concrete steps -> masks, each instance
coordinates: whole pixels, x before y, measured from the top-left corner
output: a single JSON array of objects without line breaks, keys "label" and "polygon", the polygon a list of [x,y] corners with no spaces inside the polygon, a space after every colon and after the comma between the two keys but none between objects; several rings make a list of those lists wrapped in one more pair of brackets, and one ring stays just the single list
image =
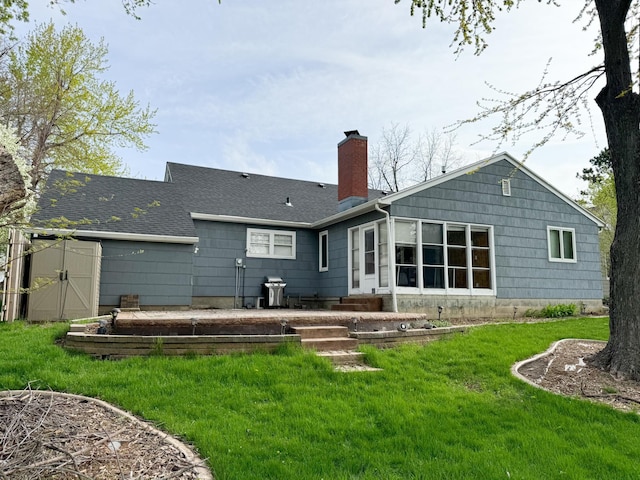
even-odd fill
[{"label": "concrete steps", "polygon": [[358,345],[358,339],[349,337],[348,328],[343,326],[306,326],[302,327],[293,327],[292,332],[301,336],[301,343],[303,347],[313,349],[320,352],[329,351],[347,351],[356,349]]}]

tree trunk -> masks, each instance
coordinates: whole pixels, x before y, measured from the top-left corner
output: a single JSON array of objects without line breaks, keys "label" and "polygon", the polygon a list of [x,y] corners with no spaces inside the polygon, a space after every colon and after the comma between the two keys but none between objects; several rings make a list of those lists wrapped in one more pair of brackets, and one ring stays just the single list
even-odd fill
[{"label": "tree trunk", "polygon": [[610,317],[610,338],[605,348],[592,359],[596,365],[617,375],[640,380],[640,97],[631,90],[632,74],[624,22],[629,8],[630,0],[595,0],[601,27],[605,57],[606,85],[598,95],[596,101],[603,115],[611,157],[616,189],[618,216],[614,239],[611,248]]},{"label": "tree trunk", "polygon": [[7,153],[4,149],[0,148],[0,216],[7,214],[23,205],[21,202],[26,196],[27,192],[24,181],[11,155]]}]

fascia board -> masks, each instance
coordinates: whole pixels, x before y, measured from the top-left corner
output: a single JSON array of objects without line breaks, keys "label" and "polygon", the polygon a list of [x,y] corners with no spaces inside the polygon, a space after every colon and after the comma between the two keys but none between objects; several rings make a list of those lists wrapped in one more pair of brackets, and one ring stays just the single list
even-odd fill
[{"label": "fascia board", "polygon": [[529,169],[521,162],[516,159],[506,152],[502,152],[486,159],[476,162],[430,180],[413,186],[401,191],[380,199],[380,204],[389,205],[396,201],[424,190],[436,186],[463,175],[470,174],[479,169],[500,161],[505,160],[512,164],[516,170],[517,169],[525,174],[567,203],[570,206],[591,220],[600,228],[604,227],[605,223],[576,202]]},{"label": "fascia board", "polygon": [[249,224],[269,226],[276,226],[294,228],[310,228],[313,224],[306,222],[299,222],[275,220],[224,215],[206,214],[194,212],[190,212],[192,220],[212,221],[228,223],[234,223]]},{"label": "fascia board", "polygon": [[81,230],[33,228],[26,231],[29,233],[35,234],[67,236],[93,238],[124,241],[135,241],[155,243],[190,244],[198,243],[199,237],[187,237],[162,235],[140,234],[117,232],[93,231]]},{"label": "fascia board", "polygon": [[567,203],[568,205],[572,207],[595,223],[600,228],[607,226],[604,222],[572,199],[539,176],[524,166],[523,163],[516,160],[509,156],[505,159],[514,165],[514,167],[518,169],[540,184]]}]

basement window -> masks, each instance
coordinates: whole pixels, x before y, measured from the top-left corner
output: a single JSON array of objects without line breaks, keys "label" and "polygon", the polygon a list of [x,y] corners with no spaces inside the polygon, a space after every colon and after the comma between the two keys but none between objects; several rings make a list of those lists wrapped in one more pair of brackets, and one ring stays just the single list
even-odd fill
[{"label": "basement window", "polygon": [[292,231],[271,230],[247,228],[247,257],[271,258],[288,259],[296,259],[296,232]]}]

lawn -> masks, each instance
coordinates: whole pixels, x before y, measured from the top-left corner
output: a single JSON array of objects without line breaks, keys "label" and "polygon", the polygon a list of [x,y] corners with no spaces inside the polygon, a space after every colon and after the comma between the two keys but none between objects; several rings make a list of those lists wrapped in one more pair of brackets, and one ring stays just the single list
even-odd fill
[{"label": "lawn", "polygon": [[548,323],[487,326],[422,347],[406,346],[384,351],[366,349],[370,363],[384,370],[377,372],[338,373],[324,360],[295,348],[286,348],[274,355],[263,354],[210,357],[171,358],[158,356],[114,361],[100,361],[61,350],[53,341],[64,333],[67,325],[30,326],[20,323],[0,325],[0,389],[23,389],[26,385],[99,397],[134,413],[191,442],[208,461],[218,479],[565,479],[640,478],[640,417],[575,399],[562,398],[531,387],[510,376],[511,364],[544,350],[555,340],[568,337],[607,339],[607,319],[575,319]]}]

